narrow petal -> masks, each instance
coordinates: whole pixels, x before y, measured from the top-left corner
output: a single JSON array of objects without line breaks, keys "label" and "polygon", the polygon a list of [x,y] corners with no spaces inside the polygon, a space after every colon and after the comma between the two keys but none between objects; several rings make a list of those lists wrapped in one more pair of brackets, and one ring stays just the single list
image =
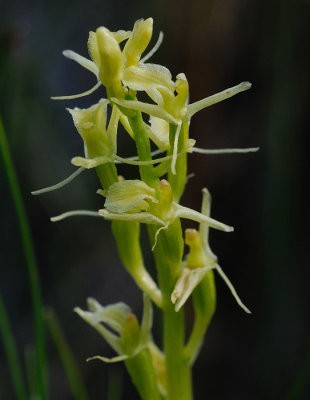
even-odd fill
[{"label": "narrow petal", "polygon": [[215,268],[224,281],[228,287],[239,306],[243,309],[246,313],[251,314],[251,312],[243,303],[239,297],[234,287],[222,269],[217,263],[215,267]]},{"label": "narrow petal", "polygon": [[95,86],[92,88],[82,93],[74,95],[65,96],[61,96],[51,97],[51,99],[56,100],[60,100],[73,99],[83,97],[88,95],[92,93],[98,89],[101,85],[101,82],[97,82]]},{"label": "narrow petal", "polygon": [[[128,163],[128,161],[138,161],[139,163],[142,162],[137,160],[139,160],[139,156],[135,155],[137,156],[132,156],[124,158],[125,157],[115,156],[114,155],[115,160],[115,164]],[[158,162],[162,162],[163,159],[166,159],[166,157],[162,157],[151,161],[142,161],[143,163],[145,162],[150,163],[148,162],[152,163],[148,165],[150,165],[153,163],[155,164],[157,161],[158,159]],[[163,153],[164,151],[158,149],[151,152],[151,156],[155,156]],[[148,164],[142,164],[141,165],[146,165]],[[136,165],[136,164],[134,164],[132,165]],[[138,165],[140,165],[140,164],[137,164]],[[125,160],[127,161],[124,161]]]},{"label": "narrow petal", "polygon": [[205,98],[201,100],[191,104],[187,107],[188,113],[188,119],[190,119],[194,114],[203,109],[217,103],[227,99],[237,94],[246,90],[250,89],[252,85],[251,84],[250,82],[242,82],[240,84],[230,88],[211,96]]},{"label": "narrow petal", "polygon": [[175,217],[178,217],[193,220],[200,223],[205,223],[209,225],[210,227],[227,232],[231,232],[235,229],[234,228],[218,221],[212,218],[206,216],[196,211],[186,207],[184,207],[176,203],[174,203],[175,211],[176,209]]},{"label": "narrow petal", "polygon": [[132,139],[134,139],[134,134],[130,125],[128,121],[128,119],[125,115],[121,113],[120,116],[120,121],[124,128]]},{"label": "narrow petal", "polygon": [[245,148],[237,148],[217,149],[204,149],[196,147],[193,147],[192,150],[193,153],[208,154],[227,154],[240,153],[244,153],[257,152],[259,149],[259,147]]},{"label": "narrow petal", "polygon": [[88,45],[88,51],[90,56],[98,67],[99,69],[100,65],[100,57],[97,39],[96,33],[92,31],[90,31],[87,45]]},{"label": "narrow petal", "polygon": [[173,123],[177,125],[178,121],[174,118],[162,108],[153,104],[146,103],[138,101],[130,100],[120,100],[116,98],[111,98],[111,101],[123,107],[143,112],[150,115],[166,120],[168,122]]},{"label": "narrow petal", "polygon": [[123,354],[118,356],[110,358],[109,358],[101,356],[95,356],[88,358],[87,358],[86,362],[91,361],[97,359],[106,363],[114,363],[124,361],[129,358],[129,355]]},{"label": "narrow petal", "polygon": [[154,224],[161,225],[165,226],[165,223],[160,219],[151,214],[146,212],[132,213],[111,213],[108,211],[104,209],[100,209],[99,211],[99,215],[100,215],[106,219],[111,220],[130,221],[134,221],[142,223],[150,224]]},{"label": "narrow petal", "polygon": [[171,168],[172,174],[176,175],[176,168],[175,170],[177,158],[178,152],[177,154],[178,148],[178,143],[181,127],[182,124],[181,121],[180,121],[177,126],[176,134],[175,134],[173,150],[173,155],[171,164]]},{"label": "narrow petal", "polygon": [[[138,165],[136,166],[143,165],[154,165],[172,159],[172,157],[171,155],[155,159],[154,160],[144,161],[133,160],[132,158],[125,158],[118,156],[115,155],[114,157],[116,161],[119,161],[119,163],[123,163],[131,165]],[[181,154],[183,153],[178,153]]]},{"label": "narrow petal", "polygon": [[131,36],[132,32],[130,31],[118,30],[120,31],[112,32],[112,33],[114,37],[117,41],[119,43],[127,39]]},{"label": "narrow petal", "polygon": [[53,222],[57,222],[64,219],[74,216],[88,216],[97,217],[101,216],[98,213],[98,212],[86,210],[75,210],[73,211],[69,211],[49,219]]},{"label": "narrow petal", "polygon": [[41,189],[34,191],[31,192],[32,195],[38,195],[49,192],[59,189],[63,187],[69,183],[76,177],[84,171],[85,171],[85,168],[81,167],[80,167],[73,173],[68,177],[60,182],[52,186]]},{"label": "narrow petal", "polygon": [[139,61],[142,63],[143,63],[153,56],[153,55],[159,48],[162,43],[164,35],[162,31],[160,31],[158,39],[156,43],[152,49]]},{"label": "narrow petal", "polygon": [[153,100],[153,102],[162,107],[164,106],[163,96],[160,91],[156,88],[148,88],[146,91],[147,95]]},{"label": "narrow petal", "polygon": [[155,248],[157,243],[158,236],[160,232],[160,231],[168,229],[169,225],[169,223],[166,223],[168,224],[164,224],[166,225],[161,227],[156,231],[155,235],[154,240],[155,238],[154,243],[152,247],[152,251],[154,251]]},{"label": "narrow petal", "polygon": [[65,50],[64,52],[63,50],[63,55],[67,58],[72,60],[76,62],[82,66],[90,71],[98,77],[98,74],[99,72],[98,68],[94,62],[86,58],[71,50]]},{"label": "narrow petal", "polygon": [[112,150],[115,155],[117,152],[117,133],[118,125],[120,117],[120,111],[117,106],[113,105],[112,108],[112,112],[107,131],[109,137],[112,144]]},{"label": "narrow petal", "polygon": [[[202,188],[203,197],[201,211],[202,214],[207,217],[210,217],[211,205],[211,197],[210,193],[207,188]],[[202,241],[205,249],[209,249],[209,225],[203,222],[201,223],[200,224],[199,231],[201,235]]]},{"label": "narrow petal", "polygon": [[123,52],[125,60],[125,67],[133,65],[137,65],[138,61],[139,61],[142,54],[147,47],[150,41],[152,36],[153,26],[153,18],[149,18],[145,20],[141,19],[136,21],[133,28],[132,33],[124,47]]}]

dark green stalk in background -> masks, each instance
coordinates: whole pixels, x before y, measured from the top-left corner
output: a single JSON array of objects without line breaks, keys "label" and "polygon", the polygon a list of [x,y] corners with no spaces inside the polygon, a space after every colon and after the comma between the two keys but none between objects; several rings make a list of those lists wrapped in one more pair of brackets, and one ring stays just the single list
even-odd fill
[{"label": "dark green stalk in background", "polygon": [[25,387],[23,379],[21,366],[20,361],[18,358],[17,346],[16,346],[7,315],[1,296],[0,297],[0,330],[1,332],[5,350],[11,375],[16,396],[17,400],[25,400],[27,399]]},{"label": "dark green stalk in background", "polygon": [[22,198],[17,177],[10,152],[9,146],[6,137],[1,117],[0,118],[0,150],[8,180],[9,186],[12,194],[14,205],[16,210],[23,248],[24,250],[29,278],[30,283],[31,295],[35,327],[36,349],[36,362],[37,372],[36,376],[37,390],[39,396],[41,400],[46,399],[46,356],[44,332],[44,328],[42,314],[41,296],[36,262],[34,254],[30,231]]},{"label": "dark green stalk in background", "polygon": [[45,310],[45,319],[46,323],[58,352],[64,368],[69,383],[73,394],[76,400],[87,400],[88,398],[87,392],[82,379],[79,371],[76,364],[73,354],[69,346],[57,317],[52,309]]}]

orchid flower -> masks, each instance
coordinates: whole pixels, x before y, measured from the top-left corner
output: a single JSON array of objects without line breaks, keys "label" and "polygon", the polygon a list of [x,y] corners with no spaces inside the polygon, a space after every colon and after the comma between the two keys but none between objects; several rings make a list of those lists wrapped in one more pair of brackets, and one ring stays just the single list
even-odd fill
[{"label": "orchid flower", "polygon": [[144,303],[142,321],[140,326],[135,316],[129,306],[121,302],[103,307],[94,299],[88,298],[88,311],[84,311],[78,307],[74,309],[75,312],[98,331],[118,355],[112,358],[108,358],[103,356],[93,356],[87,360],[98,359],[107,363],[122,361],[135,356],[137,354],[151,342],[151,337],[150,333],[152,325],[153,315],[151,303],[147,295],[143,295]]},{"label": "orchid flower", "polygon": [[[138,84],[139,88],[143,83],[145,79],[148,81],[148,86],[155,87],[169,85],[171,88],[173,85],[172,81],[168,83],[166,78],[168,70],[164,67],[152,64],[144,64],[151,57],[159,47],[162,41],[163,36],[161,32],[159,38],[153,49],[145,56],[141,59],[142,55],[146,49],[151,39],[153,30],[153,18],[148,18],[147,20],[139,19],[135,24],[132,31],[122,31],[112,32],[104,27],[100,27],[94,32],[89,32],[88,49],[91,59],[82,56],[71,50],[65,50],[63,53],[64,56],[76,62],[94,74],[97,79],[96,85],[88,91],[76,95],[68,96],[53,97],[53,99],[72,99],[85,96],[97,90],[102,84],[106,87],[109,97],[112,96],[123,99],[126,92],[127,81],[132,82],[132,87]],[[120,43],[126,40],[127,41],[122,51],[120,47]],[[124,87],[121,81],[125,82]]]},{"label": "orchid flower", "polygon": [[108,190],[100,190],[99,193],[106,197],[105,208],[99,210],[99,214],[106,219],[124,221],[135,221],[141,223],[160,225],[155,236],[154,250],[156,243],[158,234],[163,229],[167,229],[172,222],[177,218],[189,219],[200,223],[204,223],[213,228],[227,232],[233,231],[233,228],[210,217],[189,208],[180,205],[172,200],[172,192],[168,181],[162,179],[158,187],[159,197],[156,193],[156,189],[150,187],[142,181],[136,180],[119,181],[111,185]]},{"label": "orchid flower", "polygon": [[[184,263],[184,267],[181,275],[177,281],[174,289],[171,295],[171,300],[174,305],[175,303],[175,311],[179,311],[197,286],[205,276],[208,273],[212,270],[216,270],[222,278],[230,290],[239,306],[247,313],[252,313],[241,301],[234,287],[220,266],[218,265],[217,258],[213,253],[209,244],[209,225],[205,222],[200,222],[200,228],[199,232],[194,229],[186,229],[185,242],[190,248],[190,251]],[[206,187],[203,192],[202,214],[209,218],[210,215],[210,195]]]},{"label": "orchid flower", "polygon": [[[155,104],[146,103],[142,101],[111,98],[111,101],[123,107],[140,111],[151,115],[149,131],[151,131],[150,138],[161,148],[169,149],[169,124],[173,124],[177,127],[174,139],[173,148],[173,155],[171,165],[172,174],[176,174],[176,164],[178,147],[178,143],[182,125],[183,124],[188,128],[192,116],[201,110],[214,104],[229,98],[236,94],[249,89],[251,86],[250,82],[243,82],[235,86],[191,104],[187,104],[189,93],[189,88],[185,73],[180,73],[177,77],[174,88],[170,83],[170,76],[166,71],[166,78],[167,82],[166,86],[162,86],[153,87],[147,84],[147,76],[144,81],[144,85],[139,86],[132,76],[124,83],[129,87],[135,90],[145,90]],[[259,148],[250,148],[246,149],[230,149],[218,150],[217,153],[239,152],[246,152],[257,151]],[[187,139],[186,143],[187,151],[191,152],[196,150],[194,146],[195,142],[191,142],[191,146],[188,146],[187,141],[192,139]],[[209,150],[197,149],[197,152],[206,153],[208,154]],[[158,119],[165,121],[165,123],[158,121]],[[175,96],[174,89],[177,93]]]}]

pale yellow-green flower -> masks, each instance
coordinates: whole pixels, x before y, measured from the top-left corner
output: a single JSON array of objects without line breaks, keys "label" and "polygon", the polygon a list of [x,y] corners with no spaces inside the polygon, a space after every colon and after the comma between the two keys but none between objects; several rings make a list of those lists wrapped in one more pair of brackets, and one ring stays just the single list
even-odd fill
[{"label": "pale yellow-green flower", "polygon": [[143,182],[138,180],[131,180],[117,182],[111,185],[109,189],[104,191],[98,191],[106,197],[105,208],[99,210],[99,214],[106,219],[124,221],[135,221],[141,223],[160,225],[155,238],[154,248],[157,238],[158,233],[163,229],[167,229],[170,224],[177,218],[189,219],[200,223],[204,223],[211,227],[227,232],[231,232],[233,228],[194,210],[183,206],[173,201],[171,188],[169,184],[166,180],[161,180],[159,184],[157,195],[154,189],[150,187]]},{"label": "pale yellow-green flower", "polygon": [[74,310],[77,314],[98,331],[118,355],[112,358],[108,358],[103,356],[93,356],[87,360],[98,359],[107,363],[123,361],[136,355],[151,343],[151,331],[153,316],[152,305],[148,296],[144,294],[144,303],[142,321],[140,326],[130,307],[123,303],[118,303],[110,305],[104,307],[94,299],[88,298],[88,311],[84,311],[77,306]]},{"label": "pale yellow-green flower", "polygon": [[86,109],[82,109],[76,108],[68,110],[72,116],[75,127],[81,136],[84,142],[85,156],[91,159],[99,157],[105,157],[110,158],[116,151],[116,136],[119,117],[119,112],[115,107],[114,109],[108,127],[107,124],[107,110],[108,100],[102,99],[96,104]]},{"label": "pale yellow-green flower", "polygon": [[[188,255],[184,262],[184,267],[181,275],[177,281],[174,289],[171,295],[171,300],[174,305],[175,303],[175,310],[179,311],[197,286],[209,271],[215,269],[225,282],[240,307],[248,313],[251,313],[247,307],[241,301],[234,287],[224,272],[218,264],[217,259],[210,248],[209,243],[209,225],[205,222],[201,220],[199,232],[194,229],[187,229],[185,237],[185,243],[189,246],[190,250]],[[202,214],[209,217],[210,215],[210,195],[207,189],[203,189],[203,193]]]},{"label": "pale yellow-green flower", "polygon": [[[188,83],[184,73],[177,75],[174,89],[168,82],[165,87],[147,87],[147,83],[143,88],[155,104],[152,104],[139,101],[135,101],[113,98],[111,100],[123,107],[140,111],[148,114],[152,116],[150,129],[154,136],[158,135],[160,143],[166,146],[167,150],[169,147],[169,123],[177,126],[173,147],[173,156],[171,165],[171,169],[174,174],[176,173],[175,167],[177,156],[178,142],[182,123],[187,125],[187,129],[193,115],[202,109],[229,98],[236,94],[249,89],[252,85],[248,82],[243,82],[238,85],[188,105],[187,103],[189,92]],[[257,151],[257,148],[251,148],[249,149],[235,149],[219,151],[217,152],[240,152]],[[192,142],[190,147],[186,142],[185,147],[190,152],[196,148],[193,148],[194,142]],[[156,117],[167,122],[166,124],[156,122]],[[138,86],[134,86],[135,90],[139,90]],[[175,89],[177,95],[173,94]],[[198,151],[203,152],[199,148]],[[156,143],[156,139],[153,141]]]},{"label": "pale yellow-green flower", "polygon": [[140,180],[125,180],[112,184],[108,190],[99,192],[105,196],[106,196],[105,207],[111,212],[123,213],[128,212],[134,212],[145,211],[150,208],[150,202],[157,203],[156,194],[155,189],[151,188],[147,184]]},{"label": "pale yellow-green flower", "polygon": [[[158,48],[162,40],[162,33],[155,47],[142,59],[140,58],[151,40],[153,29],[153,18],[137,20],[132,31],[122,31],[112,32],[104,27],[100,27],[94,32],[89,32],[88,48],[91,60],[80,55],[71,50],[66,50],[63,52],[64,56],[75,61],[94,74],[99,82],[90,90],[77,95],[69,96],[53,97],[56,99],[70,99],[87,95],[96,90],[102,83],[107,89],[109,97],[123,98],[127,86],[135,90],[144,90],[145,87],[155,88],[159,86],[173,88],[173,84],[170,73],[166,68],[159,65],[144,63]],[[120,43],[126,40],[127,41],[122,51],[120,47]]]}]

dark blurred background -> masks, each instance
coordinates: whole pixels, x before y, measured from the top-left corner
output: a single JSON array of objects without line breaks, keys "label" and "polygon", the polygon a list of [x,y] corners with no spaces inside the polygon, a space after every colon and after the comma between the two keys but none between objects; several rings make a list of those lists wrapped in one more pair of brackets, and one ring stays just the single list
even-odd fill
[{"label": "dark blurred background", "polygon": [[[81,99],[58,102],[50,100],[50,96],[79,93],[95,84],[92,74],[62,56],[61,51],[68,48],[86,56],[88,32],[102,25],[112,30],[131,29],[136,19],[152,16],[154,20],[155,41],[160,29],[165,33],[164,43],[151,60],[168,67],[174,75],[184,71],[189,81],[192,102],[248,79],[254,84],[251,90],[201,112],[192,120],[191,135],[199,147],[214,148],[261,146],[258,154],[207,156],[197,154],[189,156],[189,171],[197,174],[190,181],[182,203],[200,209],[202,187],[207,186],[213,195],[212,216],[235,227],[233,235],[212,230],[211,244],[223,268],[236,286],[240,296],[253,313],[249,317],[238,307],[223,282],[217,278],[218,306],[200,356],[194,368],[195,399],[230,400],[310,399],[309,280],[309,233],[306,211],[308,203],[306,151],[309,140],[306,132],[309,62],[309,38],[308,31],[310,4],[308,0],[240,1],[219,0],[165,1],[161,0],[39,1],[4,0],[1,4],[0,49],[0,109],[13,155],[30,224],[37,258],[44,304],[53,307],[60,320],[85,380],[91,399],[107,398],[111,379],[122,387],[122,399],[136,399],[137,395],[122,364],[108,365],[94,361],[86,364],[85,359],[94,354],[113,356],[112,352],[98,334],[71,311],[75,305],[85,307],[86,297],[93,296],[103,304],[123,301],[129,304],[137,314],[141,314],[142,296],[120,263],[108,222],[89,218],[73,218],[54,224],[49,222],[50,217],[71,209],[99,209],[103,200],[95,194],[98,184],[95,174],[90,170],[61,190],[33,198],[30,191],[56,183],[74,171],[69,159],[83,153],[82,142],[65,107],[88,107],[104,95],[103,91]],[[0,162],[1,221],[0,228],[1,249],[0,290],[6,304],[22,357],[25,348],[34,344],[33,321],[28,280],[15,211],[2,162]],[[67,400],[72,397],[56,351],[48,337],[50,399]],[[3,348],[0,344],[0,399],[14,398]],[[133,155],[134,148],[128,153],[125,140],[119,144],[122,155]],[[120,172],[134,177],[137,169],[125,167]]]}]

